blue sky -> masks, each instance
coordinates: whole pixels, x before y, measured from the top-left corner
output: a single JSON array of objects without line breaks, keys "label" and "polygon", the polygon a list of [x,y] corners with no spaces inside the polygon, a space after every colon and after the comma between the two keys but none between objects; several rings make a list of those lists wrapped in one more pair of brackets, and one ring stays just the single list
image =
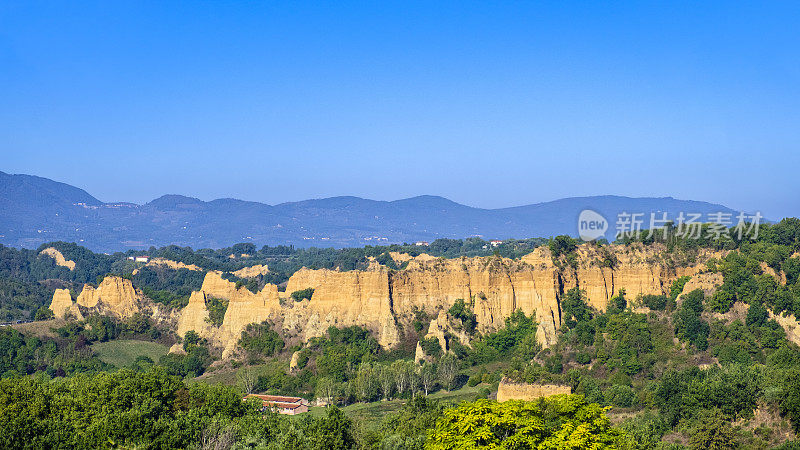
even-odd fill
[{"label": "blue sky", "polygon": [[233,197],[270,203],[342,195],[388,200],[424,194],[440,195],[477,207],[505,207],[581,195],[667,196],[716,202],[776,217],[800,215],[800,32],[800,2],[639,2],[629,6],[617,2],[325,2],[94,2],[0,2],[0,171],[34,174],[80,186],[102,200],[144,202],[169,192],[207,199]]}]

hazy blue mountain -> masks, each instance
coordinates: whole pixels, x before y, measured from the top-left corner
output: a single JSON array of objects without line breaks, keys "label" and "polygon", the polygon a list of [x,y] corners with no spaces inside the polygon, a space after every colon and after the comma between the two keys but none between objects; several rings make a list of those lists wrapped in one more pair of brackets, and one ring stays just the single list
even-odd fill
[{"label": "hazy blue mountain", "polygon": [[644,213],[648,221],[650,212],[666,212],[673,218],[680,212],[708,214],[718,212],[737,213],[727,207],[710,203],[663,198],[632,198],[617,196],[576,197],[510,208],[485,209],[466,206],[441,197],[428,195],[393,201],[378,201],[352,197],[337,197],[271,205],[234,199],[219,199],[208,202],[180,195],[165,195],[143,205],[127,203],[103,203],[81,189],[44,178],[27,175],[11,175],[0,172],[0,244],[35,248],[42,243],[57,240],[73,241],[100,252],[174,244],[196,248],[216,248],[247,241],[260,245],[292,244],[298,246],[338,247],[434,240],[438,238],[460,238],[479,236],[488,239],[543,237],[565,234],[577,235],[577,217],[582,209],[594,209],[609,221],[609,238],[613,237],[617,215],[621,211]]}]

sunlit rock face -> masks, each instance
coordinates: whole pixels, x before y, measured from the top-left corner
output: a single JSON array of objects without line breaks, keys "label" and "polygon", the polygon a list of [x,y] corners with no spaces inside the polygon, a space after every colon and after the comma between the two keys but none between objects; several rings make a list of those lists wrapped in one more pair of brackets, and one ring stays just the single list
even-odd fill
[{"label": "sunlit rock face", "polygon": [[[554,261],[548,248],[541,247],[517,261],[496,256],[448,259],[428,257],[406,258],[396,256],[408,262],[405,269],[395,271],[375,263],[365,270],[352,271],[300,269],[289,278],[285,292],[279,292],[277,286],[268,284],[256,294],[223,278],[220,272],[207,272],[201,289],[191,294],[188,305],[177,313],[176,331],[182,337],[191,329],[222,350],[225,358],[233,353],[243,330],[250,324],[270,320],[285,331],[304,340],[323,335],[330,326],[341,327],[355,325],[370,329],[383,347],[390,348],[400,343],[404,330],[410,330],[417,311],[424,311],[430,319],[437,319],[459,299],[464,299],[476,314],[478,332],[489,332],[503,327],[506,319],[516,310],[535,316],[538,323],[537,340],[545,347],[555,343],[562,320],[561,302],[567,290],[576,286],[585,292],[590,306],[605,311],[609,300],[622,288],[630,301],[640,294],[667,294],[673,281],[683,275],[695,276],[699,287],[712,291],[720,280],[703,272],[707,260],[722,254],[702,251],[692,257],[691,263],[670,261],[674,257],[656,246],[597,246],[589,244],[579,246],[572,264]],[[166,316],[162,309],[145,306],[147,302],[125,278],[107,276],[97,289],[87,284],[74,304],[64,290],[56,291],[51,308],[59,317],[79,307],[105,311],[121,317],[129,317],[137,312]],[[222,324],[218,327],[210,322],[206,303],[209,296],[227,300],[228,304]],[[290,293],[309,288],[315,289],[310,300],[294,301]]]}]

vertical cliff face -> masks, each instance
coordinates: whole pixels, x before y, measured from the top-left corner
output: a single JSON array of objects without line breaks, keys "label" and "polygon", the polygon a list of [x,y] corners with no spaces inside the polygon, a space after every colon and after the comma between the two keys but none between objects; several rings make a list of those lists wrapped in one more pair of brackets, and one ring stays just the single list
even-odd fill
[{"label": "vertical cliff face", "polygon": [[73,314],[76,318],[82,318],[82,316],[71,296],[69,289],[56,289],[53,296],[49,309],[53,312],[55,317],[64,318],[69,313]]},{"label": "vertical cliff face", "polygon": [[184,337],[188,331],[193,330],[203,337],[210,338],[213,333],[213,328],[209,320],[209,314],[206,305],[206,294],[203,290],[191,293],[188,304],[181,312],[178,322],[176,331],[179,336]]},{"label": "vertical cliff face", "polygon": [[[234,350],[242,331],[251,323],[259,323],[269,318],[277,318],[280,307],[277,286],[268,284],[258,293],[254,293],[243,287],[237,289],[235,283],[222,278],[221,274],[217,272],[208,272],[205,277],[200,291],[193,292],[190,297],[188,305],[183,309],[178,320],[177,334],[183,337],[188,331],[193,330],[216,345],[223,348],[223,357],[229,356]],[[228,306],[221,327],[215,327],[209,320],[209,315],[206,305],[207,296],[212,296],[228,300]]]},{"label": "vertical cliff face", "polygon": [[[76,301],[72,301],[69,290],[65,289],[57,289],[49,307],[56,317],[63,317],[69,313],[79,319],[83,318],[78,306],[98,312],[114,315],[121,318],[127,318],[142,310],[143,306],[141,302],[143,298],[134,288],[129,280],[114,276],[107,276],[97,288],[87,284],[83,288]],[[156,312],[159,316],[162,312]]]},{"label": "vertical cliff face", "polygon": [[[402,329],[410,326],[417,310],[425,311],[429,317],[437,317],[459,298],[471,303],[477,318],[479,332],[489,332],[501,328],[509,316],[518,309],[529,315],[534,314],[539,325],[537,338],[543,346],[553,345],[562,322],[560,302],[566,290],[576,286],[585,291],[591,306],[604,311],[610,298],[623,288],[631,299],[640,294],[666,294],[673,280],[682,275],[696,273],[711,254],[698,254],[695,264],[673,269],[657,247],[598,247],[584,244],[577,251],[577,266],[556,265],[548,249],[543,247],[517,261],[495,256],[451,259],[435,258],[413,258],[405,269],[396,272],[374,263],[365,271],[348,271],[303,269],[290,276],[285,293],[279,294],[275,285],[268,285],[260,292],[255,294],[224,279],[216,272],[207,273],[201,291],[193,294],[187,307],[182,311],[178,329],[180,336],[191,328],[224,349],[226,356],[233,352],[241,332],[248,324],[269,319],[306,339],[323,335],[329,326],[364,326],[375,332],[382,347],[391,347],[400,342]],[[215,328],[208,322],[205,301],[207,295],[228,299],[230,303],[221,327]],[[290,293],[312,287],[314,291],[311,300],[293,301]]]},{"label": "vertical cliff face", "polygon": [[[410,259],[406,269],[395,272],[375,263],[364,271],[348,271],[303,269],[290,276],[285,293],[279,293],[277,286],[268,284],[256,294],[225,279],[217,272],[207,272],[200,290],[191,294],[188,305],[178,313],[177,332],[182,337],[191,329],[223,350],[223,356],[232,355],[242,331],[250,324],[270,320],[290,333],[307,339],[322,335],[331,326],[364,326],[375,333],[381,345],[388,348],[400,343],[403,329],[410,329],[416,311],[425,311],[429,317],[439,317],[460,298],[471,304],[477,318],[479,332],[489,332],[503,327],[506,318],[518,309],[529,315],[534,314],[539,325],[537,339],[544,346],[553,345],[562,322],[561,301],[568,288],[577,287],[585,291],[591,306],[604,311],[610,298],[623,288],[631,299],[640,294],[667,294],[673,280],[680,276],[697,274],[709,258],[722,256],[708,251],[694,255],[691,264],[670,262],[672,256],[655,246],[605,246],[581,245],[573,265],[555,264],[548,248],[541,247],[519,260],[512,260],[496,256],[449,259],[427,257]],[[126,317],[145,310],[158,320],[170,318],[168,313],[145,303],[142,295],[136,292],[129,280],[108,275],[98,288],[86,285],[75,303],[66,290],[57,290],[50,308],[59,316],[82,307]],[[209,296],[227,299],[228,305],[221,327],[210,323],[206,302]],[[290,293],[312,287],[314,292],[310,300],[294,301]]]},{"label": "vertical cliff face", "polygon": [[518,308],[529,315],[535,313],[540,326],[537,337],[544,345],[555,338],[555,331],[560,325],[559,295],[556,269],[551,261],[535,269],[528,263],[496,257],[481,258],[462,258],[449,260],[411,261],[406,270],[394,273],[391,278],[392,303],[398,317],[407,322],[412,318],[415,309],[426,311],[429,316],[436,316],[439,311],[448,309],[458,298],[473,304],[473,309],[477,317],[479,331],[485,332],[503,327],[505,318]]},{"label": "vertical cliff face", "polygon": [[578,268],[566,267],[562,272],[564,291],[576,286],[585,291],[590,305],[599,310],[605,310],[610,299],[618,293],[620,289],[624,289],[628,298],[634,298],[640,295],[658,295],[668,293],[672,282],[678,277],[686,275],[692,276],[702,271],[707,260],[724,256],[724,252],[701,250],[688,261],[673,261],[673,256],[668,254],[663,246],[657,245],[646,246],[640,245],[599,247],[584,244],[578,248]]},{"label": "vertical cliff face", "polygon": [[342,272],[330,270],[314,270],[302,269],[291,276],[287,284],[286,293],[290,294],[295,291],[310,288],[315,289],[311,301],[296,302],[287,298],[286,325],[301,329],[306,339],[324,334],[329,326],[367,325],[378,333],[379,344],[389,348],[399,343],[399,334],[393,310],[389,270],[381,266],[374,266],[366,271],[352,271]]},{"label": "vertical cliff face", "polygon": [[667,294],[672,282],[679,276],[696,274],[710,257],[721,255],[708,252],[699,252],[689,265],[685,260],[676,265],[660,247],[628,246],[599,247],[584,244],[578,248],[576,266],[555,265],[549,249],[542,247],[518,261],[497,257],[445,259],[431,258],[410,260],[406,269],[392,272],[382,267],[372,267],[366,271],[341,272],[328,270],[300,270],[289,279],[287,292],[311,287],[315,289],[312,300],[284,309],[285,314],[292,317],[291,324],[304,329],[307,337],[320,334],[330,325],[364,325],[377,332],[381,343],[388,346],[397,341],[397,325],[409,326],[416,310],[422,310],[434,317],[460,299],[470,302],[477,317],[479,331],[486,332],[501,328],[506,318],[518,309],[529,315],[534,314],[540,326],[536,337],[545,347],[554,343],[562,322],[560,302],[565,292],[572,287],[578,287],[586,292],[590,305],[604,311],[609,299],[623,288],[630,299],[641,294]]},{"label": "vertical cliff face", "polygon": [[77,299],[77,304],[87,308],[101,308],[106,311],[121,317],[129,317],[141,310],[138,303],[139,298],[130,280],[115,276],[106,276],[96,289],[90,285],[85,285],[81,293]]}]

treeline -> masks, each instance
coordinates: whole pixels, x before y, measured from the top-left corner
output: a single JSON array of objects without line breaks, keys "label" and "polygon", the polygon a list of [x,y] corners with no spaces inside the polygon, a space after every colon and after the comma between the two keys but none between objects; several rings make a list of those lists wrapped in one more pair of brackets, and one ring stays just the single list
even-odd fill
[{"label": "treeline", "polygon": [[389,252],[409,253],[412,257],[424,253],[438,257],[453,258],[463,256],[487,256],[495,254],[511,258],[517,258],[528,253],[538,246],[547,243],[547,239],[539,238],[516,240],[507,240],[496,246],[480,238],[458,239],[438,239],[426,246],[419,246],[411,244],[396,244],[385,246],[366,246],[362,248],[296,248],[292,246],[264,246],[259,249],[253,244],[243,243],[220,249],[204,249],[194,250],[189,247],[170,246],[159,248],[153,248],[144,252],[128,251],[130,255],[145,254],[152,257],[161,257],[189,264],[194,264],[206,270],[218,270],[224,272],[233,272],[243,267],[258,264],[265,264],[269,266],[271,274],[264,275],[264,281],[276,284],[286,281],[291,274],[303,267],[318,269],[322,268],[348,270],[365,269],[368,265],[371,257],[393,268],[400,269],[388,255]]},{"label": "treeline", "polygon": [[318,449],[353,448],[355,444],[351,422],[340,410],[332,408],[321,418],[307,416],[297,422],[270,412],[261,412],[258,402],[243,402],[240,393],[229,387],[185,382],[162,369],[154,368],[144,372],[121,371],[88,376],[82,375],[55,381],[47,381],[31,377],[0,379],[0,447],[9,449],[72,448],[87,449],[110,448],[159,448],[163,449],[204,448],[230,448],[235,444],[241,448]]},{"label": "treeline", "polygon": [[676,248],[709,248],[733,250],[739,248],[745,244],[759,243],[779,245],[792,249],[796,251],[800,250],[800,218],[786,218],[777,223],[760,223],[756,230],[752,223],[746,223],[741,227],[734,226],[726,227],[708,223],[692,225],[683,224],[680,229],[677,224],[671,222],[662,227],[651,230],[643,230],[626,235],[617,239],[618,243],[627,244],[633,242],[642,242],[646,244],[658,242],[666,244],[669,249]]},{"label": "treeline", "polygon": [[380,427],[364,428],[356,425],[338,408],[329,406],[321,416],[308,415],[295,419],[262,409],[260,402],[254,400],[242,401],[241,393],[229,387],[185,382],[157,367],[144,372],[120,371],[49,381],[28,377],[0,379],[0,447],[9,449],[68,448],[87,449],[110,448],[150,448],[173,449],[193,448],[236,449],[254,448],[298,450],[395,449],[443,449],[495,447],[512,440],[519,449],[549,448],[623,448],[631,444],[624,432],[611,426],[601,407],[587,402],[580,396],[559,396],[535,403],[511,402],[500,404],[485,401],[462,404],[455,408],[416,396],[399,411],[379,420]]},{"label": "treeline", "polygon": [[205,276],[204,272],[183,268],[175,270],[162,266],[146,266],[138,269],[135,274],[122,274],[125,276],[129,276],[135,288],[140,289],[144,295],[156,302],[180,309],[187,305],[191,292],[200,290]]}]

